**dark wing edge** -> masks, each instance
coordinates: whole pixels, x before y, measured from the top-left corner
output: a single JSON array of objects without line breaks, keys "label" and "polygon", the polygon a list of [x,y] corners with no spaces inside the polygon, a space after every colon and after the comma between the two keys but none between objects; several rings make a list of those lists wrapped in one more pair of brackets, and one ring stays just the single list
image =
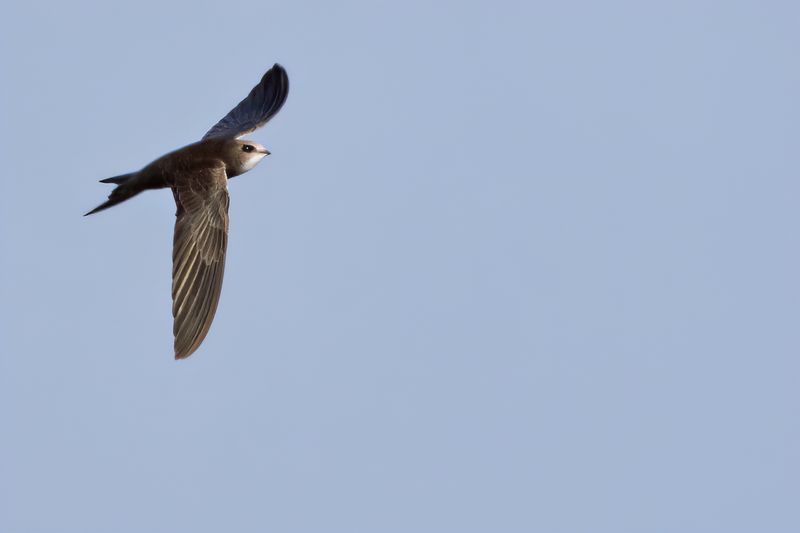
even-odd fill
[{"label": "dark wing edge", "polygon": [[247,134],[266,124],[281,108],[287,99],[289,87],[288,74],[282,66],[276,63],[272,68],[265,73],[261,80],[240,103],[227,114],[204,135],[202,139],[215,138],[237,138]]},{"label": "dark wing edge", "polygon": [[193,173],[184,179],[178,178],[173,189],[177,208],[173,245],[173,265],[172,282],[174,351],[176,360],[187,358],[198,348],[208,333],[216,311],[221,292],[227,243],[229,198],[224,166]]}]

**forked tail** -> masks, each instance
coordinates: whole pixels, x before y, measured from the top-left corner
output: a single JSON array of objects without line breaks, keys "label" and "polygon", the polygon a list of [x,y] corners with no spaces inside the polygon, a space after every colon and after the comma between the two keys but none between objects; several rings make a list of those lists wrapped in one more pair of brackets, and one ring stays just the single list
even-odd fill
[{"label": "forked tail", "polygon": [[87,216],[106,209],[122,202],[132,197],[141,192],[141,189],[131,187],[126,183],[137,173],[132,173],[113,177],[100,180],[101,183],[107,183],[116,184],[117,186],[111,193],[106,201],[84,215]]}]

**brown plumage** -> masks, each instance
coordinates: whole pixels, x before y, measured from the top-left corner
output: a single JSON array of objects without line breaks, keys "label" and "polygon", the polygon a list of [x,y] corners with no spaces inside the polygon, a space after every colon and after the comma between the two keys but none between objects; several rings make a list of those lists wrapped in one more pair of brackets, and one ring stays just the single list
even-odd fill
[{"label": "brown plumage", "polygon": [[148,189],[171,188],[177,206],[173,245],[173,265],[172,282],[174,351],[176,359],[186,358],[198,348],[209,331],[220,297],[227,244],[229,198],[226,180],[250,170],[269,153],[262,145],[238,139],[265,124],[281,109],[288,93],[288,76],[283,68],[276,64],[238,105],[217,123],[200,141],[160,157],[137,172],[105,179],[100,182],[117,184],[107,201],[85,215],[92,214],[122,202]]}]

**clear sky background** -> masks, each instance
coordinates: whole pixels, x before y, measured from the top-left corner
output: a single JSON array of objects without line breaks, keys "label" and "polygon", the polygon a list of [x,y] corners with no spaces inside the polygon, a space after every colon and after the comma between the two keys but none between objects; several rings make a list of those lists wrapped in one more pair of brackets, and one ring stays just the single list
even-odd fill
[{"label": "clear sky background", "polygon": [[[0,251],[0,532],[18,532],[771,532],[800,532],[800,104],[800,3],[787,1],[423,2],[142,2],[119,5],[45,1],[5,6],[2,28]],[[251,136],[274,153],[255,169],[231,182],[231,228],[224,288],[216,320],[202,348],[185,362],[172,360],[170,281],[174,203],[168,191],[151,192],[92,218],[81,217],[111,191],[96,180],[138,169],[159,155],[196,140],[247,93],[274,61],[286,66],[292,83],[288,103],[271,124]]]}]

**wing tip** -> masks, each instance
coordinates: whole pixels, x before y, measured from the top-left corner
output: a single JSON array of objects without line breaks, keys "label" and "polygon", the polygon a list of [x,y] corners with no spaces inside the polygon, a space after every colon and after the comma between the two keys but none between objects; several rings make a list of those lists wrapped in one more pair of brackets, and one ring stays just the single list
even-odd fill
[{"label": "wing tip", "polygon": [[279,112],[287,99],[289,90],[289,80],[288,73],[282,65],[276,62],[270,69],[265,72],[260,80],[251,90],[249,94],[211,128],[202,138],[204,140],[210,138],[236,138],[260,128]]},{"label": "wing tip", "polygon": [[206,336],[211,323],[209,322],[202,332],[187,346],[178,346],[177,341],[177,337],[174,347],[174,360],[186,360],[198,350]]},{"label": "wing tip", "polygon": [[175,339],[174,348],[174,360],[184,360],[188,358],[196,352],[202,343],[204,336],[200,337],[195,339],[191,343],[187,345],[185,342],[181,345],[179,345],[177,336]]},{"label": "wing tip", "polygon": [[282,84],[287,86],[283,88],[283,92],[288,92],[288,74],[285,68],[281,64],[276,62],[264,75],[262,78],[262,83],[266,82],[270,78],[273,76],[279,77]]},{"label": "wing tip", "polygon": [[177,352],[176,350],[174,357],[175,360],[178,361],[185,360],[189,358],[192,353],[191,352],[185,353]]}]

